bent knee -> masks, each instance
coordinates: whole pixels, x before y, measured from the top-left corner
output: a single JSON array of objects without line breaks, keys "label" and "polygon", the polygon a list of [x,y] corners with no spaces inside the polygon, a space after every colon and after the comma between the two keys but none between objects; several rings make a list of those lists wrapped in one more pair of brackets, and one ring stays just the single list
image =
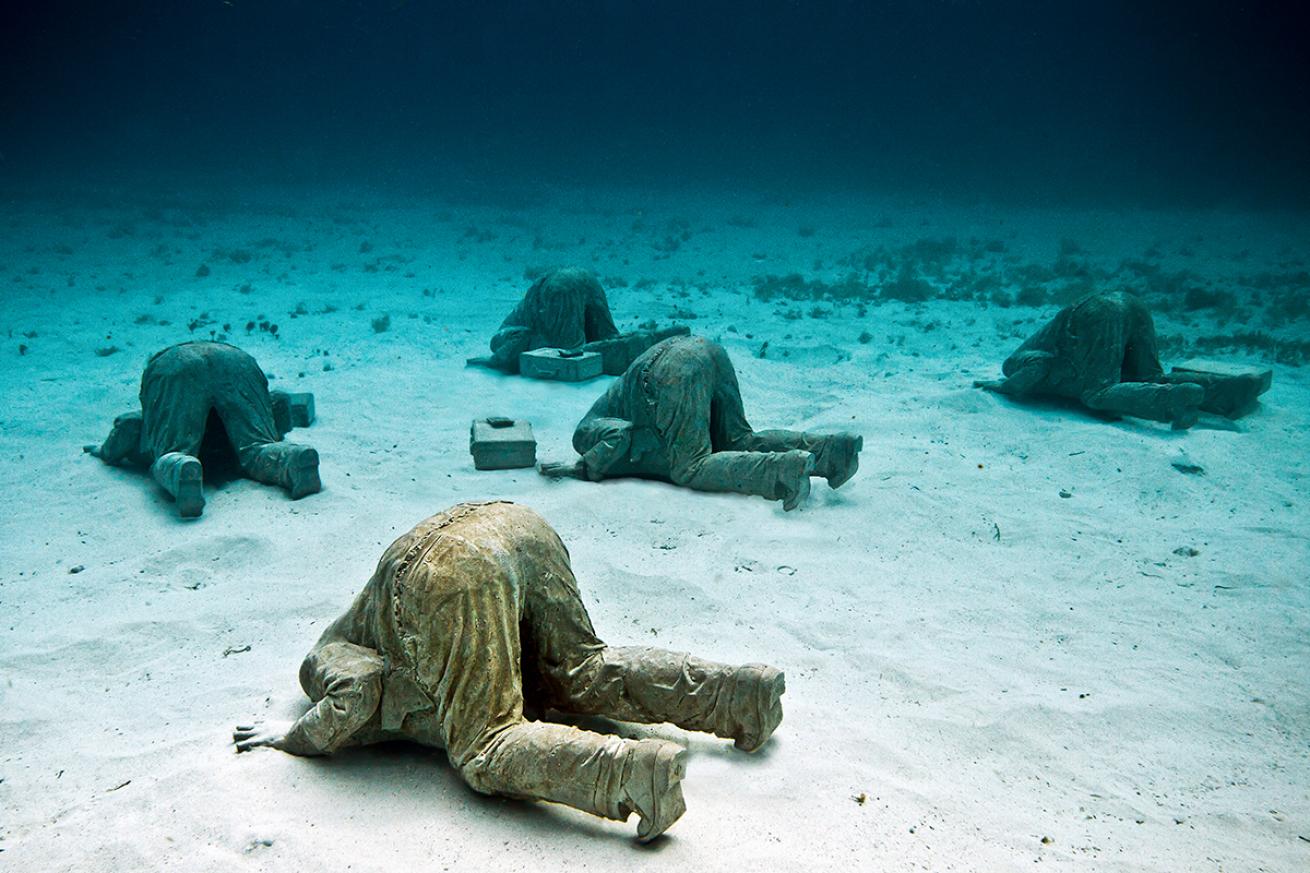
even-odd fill
[{"label": "bent knee", "polygon": [[698,459],[697,461],[672,467],[669,472],[669,479],[673,484],[683,487],[696,488],[703,468],[703,459]]},{"label": "bent knee", "polygon": [[493,795],[498,793],[504,783],[497,775],[484,755],[479,755],[457,768],[458,773],[466,784],[475,791],[482,794]]},{"label": "bent knee", "polygon": [[1109,388],[1114,386],[1102,386],[1095,389],[1082,392],[1079,397],[1080,402],[1088,408],[1097,410],[1105,408],[1109,403],[1108,394]]},{"label": "bent knee", "polygon": [[496,751],[500,743],[501,734],[497,732],[479,738],[473,751],[466,751],[461,754],[456,749],[448,749],[448,753],[460,776],[467,785],[479,793],[492,795],[504,793],[509,783],[504,772],[503,762],[496,762]]}]

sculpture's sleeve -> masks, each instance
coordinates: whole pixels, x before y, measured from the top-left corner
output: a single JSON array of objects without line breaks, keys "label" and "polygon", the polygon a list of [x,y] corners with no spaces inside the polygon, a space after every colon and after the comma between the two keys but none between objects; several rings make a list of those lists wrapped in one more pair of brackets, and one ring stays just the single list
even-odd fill
[{"label": "sculpture's sleeve", "polygon": [[1021,350],[1006,361],[1005,369],[1006,377],[994,390],[998,393],[1014,396],[1022,396],[1032,391],[1045,381],[1050,372],[1055,358],[1051,353],[1044,351]]},{"label": "sculpture's sleeve", "polygon": [[631,444],[632,423],[623,419],[611,418],[597,418],[585,422],[581,429],[586,429],[585,440],[591,446],[582,453],[581,464],[587,478],[593,481],[600,481],[619,462],[627,458]]},{"label": "sculpture's sleeve", "polygon": [[110,433],[102,444],[97,448],[88,449],[89,453],[112,465],[134,464],[139,465],[148,464],[150,459],[144,455],[141,449],[141,438],[143,421],[141,412],[130,412],[119,416],[115,420]]},{"label": "sculpture's sleeve", "polygon": [[370,721],[377,711],[381,697],[384,661],[376,650],[346,642],[331,642],[316,648],[305,660],[299,673],[302,686],[315,705],[298,719],[282,741],[281,748],[293,754],[309,756],[330,754],[347,745],[355,734]]},{"label": "sculpture's sleeve", "polygon": [[527,351],[531,336],[531,332],[529,328],[522,326],[502,326],[492,338],[490,345],[494,358],[517,363],[519,354]]}]

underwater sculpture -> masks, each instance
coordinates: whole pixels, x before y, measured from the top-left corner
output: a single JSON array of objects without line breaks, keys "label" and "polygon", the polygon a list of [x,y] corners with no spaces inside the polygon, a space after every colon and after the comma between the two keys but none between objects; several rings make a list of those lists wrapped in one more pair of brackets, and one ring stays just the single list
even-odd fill
[{"label": "underwater sculpture", "polygon": [[182,518],[199,517],[204,508],[202,447],[218,433],[209,430],[215,422],[224,433],[243,473],[253,480],[286,488],[293,500],[321,491],[317,451],[308,446],[282,441],[285,431],[278,426],[278,418],[288,430],[295,415],[285,410],[277,417],[266,377],[253,357],[238,348],[221,342],[197,341],[171,346],[151,356],[143,373],[140,391],[141,410],[116,417],[111,433],[100,446],[86,446],[84,450],[111,465],[148,466],[154,479],[174,498]]},{"label": "underwater sculpture", "polygon": [[386,548],[373,575],[346,613],[328,627],[300,667],[300,684],[315,705],[291,725],[239,725],[233,735],[238,753],[265,745],[297,755],[327,755],[345,747],[401,738],[444,749],[466,784],[483,793],[558,802],[620,822],[639,814],[638,839],[648,841],[662,833],[686,810],[681,787],[687,750],[675,743],[657,739],[632,740],[527,718],[546,710],[642,723],[664,722],[733,739],[738,748],[752,752],[766,742],[782,719],[783,673],[763,665],[728,666],[654,648],[610,648],[597,637],[582,602],[566,548],[545,520],[528,508],[507,502],[464,503],[424,520]]},{"label": "underwater sculpture", "polygon": [[733,364],[722,346],[700,337],[673,337],[660,343],[641,355],[597,401],[576,428],[572,444],[582,457],[577,462],[544,464],[538,468],[544,476],[598,480],[619,477],[653,478],[702,491],[750,494],[783,501],[785,511],[794,509],[809,495],[811,475],[826,478],[831,488],[838,488],[856,473],[863,437],[847,433],[825,435],[779,430],[754,431],[747,421]]},{"label": "underwater sculpture", "polygon": [[468,359],[468,364],[488,367],[512,374],[520,373],[520,354],[539,349],[581,350],[599,354],[603,360],[603,372],[610,375],[620,375],[638,355],[657,342],[669,336],[690,333],[685,326],[620,333],[615,325],[604,290],[593,273],[582,268],[560,268],[548,272],[532,284],[522,300],[504,320],[491,342],[492,356]]},{"label": "underwater sculpture", "polygon": [[974,382],[975,386],[1009,396],[1052,396],[1076,400],[1094,411],[1170,423],[1176,429],[1185,429],[1196,423],[1207,391],[1193,381],[1165,375],[1159,359],[1153,320],[1144,303],[1127,292],[1093,294],[1065,308],[1027,340],[1003,363],[1004,380]]}]

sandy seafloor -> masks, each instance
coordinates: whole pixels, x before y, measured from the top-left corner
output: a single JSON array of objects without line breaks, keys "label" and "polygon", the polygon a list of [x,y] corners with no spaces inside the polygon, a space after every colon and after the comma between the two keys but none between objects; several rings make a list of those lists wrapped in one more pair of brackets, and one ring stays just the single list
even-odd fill
[{"label": "sandy seafloor", "polygon": [[[928,203],[603,191],[510,199],[382,199],[360,191],[267,190],[214,197],[9,197],[2,208],[0,402],[0,866],[12,870],[1034,870],[1310,870],[1310,498],[1305,477],[1310,381],[1303,367],[1275,364],[1274,388],[1238,432],[1102,421],[1066,408],[1020,406],[970,388],[1057,307],[992,306],[970,301],[828,307],[755,300],[750,279],[766,273],[840,276],[839,258],[862,247],[944,237],[1000,239],[1016,258],[1050,263],[1063,237],[1110,263],[1152,247],[1203,276],[1271,268],[1303,253],[1310,221],[1295,216],[1197,212],[1042,211]],[[240,720],[293,718],[307,705],[295,679],[301,657],[364,582],[386,543],[430,513],[472,498],[513,498],[541,511],[568,544],[592,619],[609,642],[666,646],[729,662],[766,661],[787,671],[786,720],[759,755],[667,726],[617,729],[675,739],[690,746],[686,816],[656,845],[636,847],[633,828],[553,806],[481,797],[464,787],[439,752],[389,746],[310,761],[267,750],[236,756],[229,735]],[[529,418],[543,459],[568,458],[571,428],[605,384],[549,385],[464,368],[528,285],[524,270],[552,263],[591,266],[605,279],[620,327],[677,316],[730,349],[755,426],[858,430],[866,439],[859,476],[837,493],[818,482],[806,508],[786,515],[779,504],[634,481],[549,483],[530,471],[476,473],[467,450],[469,420],[488,413]],[[238,479],[210,489],[204,518],[184,523],[149,479],[80,454],[130,408],[149,352],[224,327],[282,386],[316,393],[319,422],[291,437],[320,449],[324,492],[293,504],[279,491]],[[1235,329],[1202,310],[1184,320],[1158,315],[1159,331],[1186,337]],[[1305,339],[1310,321],[1282,327]]]}]

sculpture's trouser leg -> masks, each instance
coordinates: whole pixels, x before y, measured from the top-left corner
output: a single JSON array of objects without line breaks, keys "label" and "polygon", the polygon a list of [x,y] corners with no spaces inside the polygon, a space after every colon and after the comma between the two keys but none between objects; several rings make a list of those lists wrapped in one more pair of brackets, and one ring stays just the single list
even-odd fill
[{"label": "sculpture's trouser leg", "polygon": [[200,461],[192,455],[180,452],[169,452],[158,457],[151,465],[151,474],[157,483],[175,499],[180,515],[186,519],[201,516],[205,502],[203,496],[203,471]]},{"label": "sculpture's trouser leg", "polygon": [[1187,406],[1197,404],[1187,402],[1195,399],[1196,388],[1181,384],[1121,383],[1084,394],[1081,399],[1084,404],[1092,409],[1161,422],[1174,422]]},{"label": "sculpture's trouser leg", "polygon": [[1163,378],[1164,373],[1160,362],[1157,345],[1157,339],[1151,315],[1145,305],[1134,299],[1131,310],[1132,318],[1127,332],[1126,343],[1119,381],[1128,382],[1156,382]]},{"label": "sculpture's trouser leg", "polygon": [[1072,313],[1061,342],[1061,353],[1074,375],[1083,395],[1122,382],[1156,382],[1162,375],[1152,318],[1144,304],[1134,298],[1112,298],[1087,300]]},{"label": "sculpture's trouser leg", "polygon": [[560,711],[580,715],[597,715],[617,720],[648,724],[669,723],[690,731],[699,731],[734,740],[760,727],[757,723],[765,714],[757,701],[759,665],[748,665],[752,670],[700,659],[687,654],[653,648],[604,646],[543,678],[545,704]]},{"label": "sculpture's trouser leg", "polygon": [[207,387],[207,369],[204,360],[183,352],[160,359],[147,367],[142,379],[140,394],[142,409],[142,447],[152,458],[151,473],[156,482],[173,496],[182,517],[198,517],[203,511],[203,470],[198,458],[212,403]]},{"label": "sculpture's trouser leg", "polygon": [[623,792],[623,779],[632,741],[551,723],[521,721],[498,732],[478,737],[476,752],[456,766],[465,782],[479,792],[532,800],[544,800],[561,803],[602,817],[623,821],[633,812]]},{"label": "sculpture's trouser leg", "polygon": [[758,713],[752,697],[758,690],[752,680],[753,671],[656,648],[606,646],[595,633],[570,572],[550,573],[528,583],[523,643],[529,654],[534,683],[539,684],[543,703],[560,711],[583,715],[599,715],[619,720],[640,723],[671,723],[688,730],[703,731],[734,739],[757,726],[749,723]]},{"label": "sculpture's trouser leg", "polygon": [[736,451],[777,452],[800,450],[818,453],[827,439],[819,435],[780,429],[755,431],[746,418],[735,371],[725,351],[716,345],[713,352],[716,364],[717,377],[711,404],[711,440],[713,447]]},{"label": "sculpture's trouser leg", "polygon": [[783,496],[781,484],[790,474],[788,455],[775,452],[741,451],[714,451],[711,430],[714,396],[720,382],[714,360],[677,354],[680,349],[666,355],[657,372],[650,373],[649,387],[651,412],[656,430],[664,443],[670,479],[676,484],[702,491],[743,493],[777,500]]},{"label": "sculpture's trouser leg", "polygon": [[802,450],[817,454],[822,451],[830,437],[824,435],[778,429],[769,429],[757,431],[749,431],[723,443],[734,450],[757,452],[782,452],[792,450]]},{"label": "sculpture's trouser leg", "polygon": [[1083,388],[1084,393],[1092,393],[1120,382],[1127,348],[1127,330],[1121,312],[1116,308],[1099,318],[1093,318],[1091,313],[1083,315],[1077,341],[1069,343],[1065,351],[1065,363],[1073,375],[1074,383]]},{"label": "sculpture's trouser leg", "polygon": [[243,470],[251,479],[286,489],[294,500],[321,491],[321,481],[318,474],[318,452],[311,447],[289,442],[252,444],[238,450],[238,456]]},{"label": "sculpture's trouser leg", "polygon": [[1073,374],[1072,393],[1091,409],[1163,422],[1177,422],[1193,392],[1179,391],[1173,386],[1154,383],[1162,377],[1152,320],[1144,305],[1134,299],[1092,299],[1077,310],[1066,328],[1065,359]]},{"label": "sculpture's trouser leg", "polygon": [[225,374],[224,391],[216,393],[214,405],[245,474],[256,481],[285,488],[295,500],[322,489],[318,476],[318,454],[312,447],[282,441],[274,421],[272,402],[263,373],[255,369],[233,367],[233,372]]},{"label": "sculpture's trouser leg", "polygon": [[449,758],[472,789],[485,793],[558,802],[605,817],[623,821],[631,811],[622,787],[633,741],[561,725],[526,721],[523,716],[520,626],[523,581],[508,572],[466,574],[454,567],[441,579],[469,579],[456,585],[443,581],[438,601],[417,579],[397,588],[395,612],[404,647],[396,657],[433,699]]},{"label": "sculpture's trouser leg", "polygon": [[255,480],[287,488],[295,498],[319,490],[317,475],[317,452],[306,447],[280,442],[266,378],[252,360],[244,356],[211,355],[201,358],[178,355],[158,367],[148,367],[142,382],[141,395],[145,446],[158,457],[174,452],[198,457],[211,409],[219,416],[244,472]]},{"label": "sculpture's trouser leg", "polygon": [[141,387],[143,447],[156,458],[175,451],[198,458],[213,400],[205,387],[187,374],[177,375],[155,376],[148,369]]}]

